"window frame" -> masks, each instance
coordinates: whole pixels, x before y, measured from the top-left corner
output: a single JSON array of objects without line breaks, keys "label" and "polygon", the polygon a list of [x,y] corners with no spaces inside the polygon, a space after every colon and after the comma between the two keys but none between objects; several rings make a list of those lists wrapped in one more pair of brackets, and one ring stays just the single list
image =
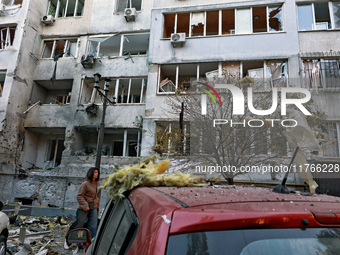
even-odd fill
[{"label": "window frame", "polygon": [[7,70],[0,70],[0,74],[3,75],[4,75],[4,80],[2,80],[4,81],[0,80],[0,97],[2,97],[5,84],[7,72]]},{"label": "window frame", "polygon": [[[39,58],[40,60],[47,59],[52,59],[55,57],[55,53],[57,41],[65,41],[64,49],[63,50],[64,54],[61,58],[61,59],[65,59],[72,58],[76,59],[78,55],[79,48],[80,38],[76,38],[72,37],[73,38],[54,38],[48,39],[50,38],[43,39],[41,49]],[[70,41],[75,41],[76,43],[76,45],[75,56],[73,56],[65,57],[66,54],[65,54],[70,45]],[[46,49],[46,41],[53,41],[53,44],[50,57],[46,58],[47,57],[43,57],[45,49]]]},{"label": "window frame", "polygon": [[[53,167],[55,167],[57,166],[56,163],[59,145],[59,143],[62,143],[62,145],[65,149],[65,147],[63,144],[65,140],[66,139],[60,139],[57,138],[53,139],[48,139],[47,147],[45,155],[45,159],[44,162],[47,163],[53,163]],[[53,157],[53,159],[51,159],[53,150],[54,150]],[[55,142],[54,148],[53,149],[53,144],[54,140]],[[63,149],[61,152],[62,153]]]},{"label": "window frame", "polygon": [[[124,8],[125,9],[123,11],[119,10],[118,11],[119,5],[119,1],[122,1],[120,0],[116,0],[115,3],[115,13],[124,13],[124,11],[126,8],[135,8],[135,7],[130,5],[132,5],[132,0],[127,0],[127,4],[128,6]],[[140,10],[137,10],[136,8],[136,12],[142,12],[143,6],[143,0],[140,0],[140,6],[141,6]]]},{"label": "window frame", "polygon": [[[54,18],[63,18],[78,17],[82,17],[84,13],[85,7],[85,0],[84,1],[82,12],[83,13],[79,16],[77,16],[78,7],[79,5],[79,1],[82,1],[80,0],[73,0],[75,1],[75,5],[73,13],[73,16],[66,16],[67,14],[67,9],[69,5],[69,1],[74,1],[72,0],[66,0],[66,6],[64,12],[61,17],[58,16],[60,9],[60,5],[61,5],[60,1],[62,0],[57,0],[56,10],[55,13]],[[47,11],[47,15],[50,15],[49,12],[52,0],[49,0],[48,5]]]},{"label": "window frame", "polygon": [[[243,68],[244,62],[248,62],[247,60],[243,61],[239,60],[241,61],[231,61],[207,62],[203,62],[185,63],[186,64],[196,64],[197,66],[196,75],[196,79],[199,79],[200,75],[200,64],[211,63],[218,63],[218,69],[212,72],[216,72],[218,75],[218,77],[221,77],[223,70],[226,70],[223,66],[224,63],[239,63],[239,71],[240,79],[244,78],[243,75]],[[161,72],[161,67],[163,66],[162,64],[158,65],[157,83],[156,94],[161,95],[174,95],[178,89],[179,85],[180,67],[180,65],[184,63],[179,63],[175,64],[163,64],[166,65],[176,65],[176,71],[175,75],[176,79],[174,84],[173,80],[172,82],[175,86],[175,91],[173,92],[160,92]],[[286,87],[289,82],[289,76],[288,59],[262,59],[257,61],[263,61],[264,78],[263,76],[264,81],[268,78],[267,75],[267,62],[274,61],[283,61],[286,65],[286,75],[285,79]],[[273,87],[274,87],[272,82],[271,84],[270,89],[266,88],[262,91],[271,91]],[[186,93],[182,91],[181,91],[181,93]],[[254,60],[250,60],[248,61],[252,61]],[[162,86],[164,85],[163,83]]]},{"label": "window frame", "polygon": [[[150,32],[146,32],[148,33],[138,33],[124,34],[118,33],[114,34],[100,35],[89,36],[87,40],[86,53],[88,55],[92,55],[92,52],[89,52],[91,47],[92,43],[96,42],[99,44],[97,44],[95,52],[94,57],[99,58],[121,57],[143,57],[147,56],[149,51],[149,46],[145,54],[131,55],[124,55],[124,44],[125,40],[124,40],[126,36],[128,36],[149,35],[149,39],[150,37]],[[120,36],[119,50],[119,54],[117,55],[104,56],[100,56],[100,47],[103,42],[110,39],[115,36]],[[93,38],[102,38],[104,39],[102,40],[90,40]],[[103,38],[107,37],[106,39]]]},{"label": "window frame", "polygon": [[[13,47],[14,43],[15,36],[16,30],[16,26],[6,25],[8,26],[0,26],[0,51],[3,50],[10,49],[8,48]],[[6,29],[6,37],[4,40],[3,35],[3,31],[5,31]],[[11,30],[14,30],[14,33],[13,38],[11,38]]]},{"label": "window frame", "polygon": [[[113,240],[109,240],[111,241],[110,247],[108,249],[108,253],[111,249],[112,243],[117,235],[117,229],[119,229],[120,224],[124,216],[127,215],[130,225],[130,226],[124,240],[119,254],[125,254],[129,249],[138,231],[139,225],[138,217],[137,216],[131,203],[127,198],[117,200],[115,204],[113,200],[111,199],[106,206],[103,216],[99,225],[94,245],[93,244],[92,253],[97,254],[101,246],[101,242],[104,241],[104,236],[107,229],[109,225],[110,219],[119,220],[116,231],[113,235]],[[122,205],[124,210],[122,216],[118,219],[116,213]]]},{"label": "window frame", "polygon": [[[215,10],[208,10],[196,12],[184,12],[189,14],[189,32],[186,36],[186,38],[197,38],[213,36],[218,36],[241,35],[259,34],[264,33],[279,33],[286,32],[285,29],[284,9],[285,3],[283,2],[281,3],[271,4],[267,5],[251,6],[247,6],[230,8],[226,8],[217,10],[219,12],[218,19],[218,31],[217,35],[206,35],[207,27],[207,12],[213,11]],[[253,32],[253,7],[266,7],[266,32]],[[245,9],[249,9],[250,15],[250,33],[237,33],[236,29],[237,25],[237,10],[242,10]],[[269,20],[269,7],[279,7],[280,5],[282,9],[281,12],[281,21],[282,29],[279,31],[270,31]],[[226,34],[222,34],[222,27],[223,23],[222,18],[222,10],[234,10],[234,30],[233,28],[234,33]],[[194,13],[199,13],[204,12],[204,22],[205,22],[203,30],[203,35],[193,36],[192,33],[192,18]],[[165,15],[175,15],[174,26],[174,33],[177,33],[178,13],[169,13],[163,12],[163,26],[161,39],[169,39],[169,37],[164,37],[165,23]]]},{"label": "window frame", "polygon": [[[315,8],[314,4],[319,2],[304,3],[301,3],[303,2],[297,4],[297,8],[299,8],[299,6],[304,6],[311,5],[312,9],[312,16],[313,22],[312,29],[310,30],[300,30],[299,23],[299,15],[298,18],[298,30],[299,32],[318,31],[332,30],[336,30],[340,29],[340,27],[338,28],[335,27],[335,23],[333,6],[333,2],[331,0],[330,2],[326,2],[328,5],[329,14],[330,18],[331,28],[327,27],[327,29],[318,29],[317,30],[316,25]],[[340,1],[333,1],[335,2],[340,4]],[[326,3],[324,2],[320,2],[321,3]],[[298,12],[297,13],[298,15]]]}]

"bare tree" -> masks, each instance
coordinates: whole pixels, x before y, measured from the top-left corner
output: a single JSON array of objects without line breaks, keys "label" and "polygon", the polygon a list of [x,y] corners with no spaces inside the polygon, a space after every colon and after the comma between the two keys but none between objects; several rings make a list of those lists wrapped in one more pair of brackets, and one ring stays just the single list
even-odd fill
[{"label": "bare tree", "polygon": [[[212,166],[229,167],[229,171],[221,171],[222,176],[228,180],[229,184],[234,184],[233,178],[238,175],[245,174],[239,170],[241,166],[258,166],[261,164],[267,163],[280,157],[287,155],[288,151],[286,139],[282,133],[291,123],[286,121],[282,125],[282,121],[287,117],[281,116],[280,105],[280,100],[276,110],[272,114],[262,116],[252,114],[249,110],[248,103],[248,96],[253,97],[253,107],[258,110],[263,110],[270,109],[273,104],[273,91],[270,89],[264,89],[267,85],[265,80],[257,81],[252,78],[247,76],[242,79],[236,79],[225,73],[223,78],[215,78],[213,82],[206,80],[192,83],[190,91],[186,91],[180,88],[176,93],[176,96],[168,96],[167,103],[172,114],[178,115],[184,103],[184,116],[183,121],[190,124],[190,132],[187,127],[186,135],[179,135],[173,140],[182,145],[185,141],[187,150],[190,150],[190,154],[193,160],[198,160],[207,166]],[[202,93],[207,93],[199,87],[203,84],[214,86],[212,83],[217,84],[231,84],[242,90],[244,95],[244,114],[238,115],[233,114],[233,95],[229,90],[223,89],[217,89],[220,99],[220,101],[217,96],[212,94],[215,100],[208,96],[206,115],[202,115]],[[252,95],[247,95],[248,87],[252,87]],[[298,97],[301,95],[294,95],[292,94],[288,97]],[[169,132],[167,136],[174,136],[173,132]],[[157,146],[161,146],[160,139]],[[178,149],[184,146],[177,146]],[[233,169],[238,169],[235,171],[230,171]],[[272,175],[273,180],[276,175]],[[316,122],[314,117],[312,121]]]}]

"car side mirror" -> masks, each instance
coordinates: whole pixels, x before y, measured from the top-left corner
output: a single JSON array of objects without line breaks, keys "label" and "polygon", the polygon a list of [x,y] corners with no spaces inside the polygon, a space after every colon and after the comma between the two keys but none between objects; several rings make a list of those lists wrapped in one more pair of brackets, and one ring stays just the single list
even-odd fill
[{"label": "car side mirror", "polygon": [[88,229],[84,228],[79,228],[69,232],[66,237],[67,243],[85,243],[87,248],[90,246],[90,233]]}]

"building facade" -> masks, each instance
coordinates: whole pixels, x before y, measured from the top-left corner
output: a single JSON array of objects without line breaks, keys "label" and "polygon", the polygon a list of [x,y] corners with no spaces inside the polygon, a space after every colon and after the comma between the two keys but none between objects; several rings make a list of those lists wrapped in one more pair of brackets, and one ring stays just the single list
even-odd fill
[{"label": "building facade", "polygon": [[[316,157],[314,162],[339,162],[340,132],[340,81],[340,49],[339,38],[340,2],[280,1],[233,1],[174,0],[168,1],[138,0],[39,0],[3,1],[0,10],[1,45],[0,52],[0,81],[1,85],[0,110],[0,182],[4,188],[0,198],[9,201],[19,200],[38,205],[50,204],[74,207],[76,203],[74,195],[87,169],[95,164],[98,130],[102,114],[102,100],[94,86],[94,74],[99,73],[102,77],[98,85],[104,90],[104,77],[111,78],[108,98],[116,97],[116,104],[107,106],[101,168],[102,176],[109,174],[116,164],[123,165],[138,162],[139,158],[152,155],[152,149],[157,143],[157,132],[175,132],[179,116],[170,115],[166,101],[180,89],[190,86],[190,79],[204,78],[210,74],[221,75],[224,71],[241,77],[258,75],[271,80],[266,90],[276,87],[304,87],[312,90],[314,102],[327,114],[326,132],[330,138],[323,144],[324,152]],[[165,153],[172,153],[175,149],[168,138]]]}]

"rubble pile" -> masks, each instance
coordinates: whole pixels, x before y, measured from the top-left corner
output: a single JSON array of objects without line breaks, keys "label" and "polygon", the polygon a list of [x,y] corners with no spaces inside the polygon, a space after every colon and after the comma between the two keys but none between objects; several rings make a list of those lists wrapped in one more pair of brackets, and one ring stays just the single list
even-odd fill
[{"label": "rubble pile", "polygon": [[112,174],[108,175],[104,182],[104,185],[100,187],[103,189],[107,189],[107,193],[115,200],[119,199],[124,197],[124,192],[131,190],[135,187],[140,186],[149,186],[153,187],[158,186],[176,186],[180,187],[187,186],[204,186],[203,179],[191,176],[191,174],[178,171],[175,173],[164,173],[169,170],[170,164],[170,160],[165,160],[158,164],[154,163],[158,156],[153,156],[146,159],[139,164],[127,166]]},{"label": "rubble pile", "polygon": [[64,216],[52,217],[17,216],[15,223],[10,225],[9,232],[9,236],[7,242],[8,249],[12,254],[25,255],[29,254],[40,255],[72,254],[76,247],[70,247],[70,250],[64,250],[63,245],[65,240],[65,236],[70,224],[75,220]]}]

